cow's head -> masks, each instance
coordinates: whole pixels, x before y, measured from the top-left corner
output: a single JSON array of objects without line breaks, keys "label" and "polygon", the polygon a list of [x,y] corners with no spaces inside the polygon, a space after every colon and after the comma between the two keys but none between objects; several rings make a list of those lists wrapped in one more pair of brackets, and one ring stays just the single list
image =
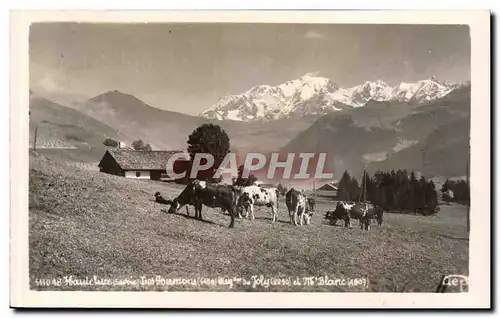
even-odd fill
[{"label": "cow's head", "polygon": [[334,211],[327,211],[324,216],[324,219],[331,219],[332,216]]},{"label": "cow's head", "polygon": [[239,195],[238,197],[236,207],[236,212],[240,214],[243,212],[243,208],[246,207],[250,206],[248,205],[252,203],[250,195],[248,192],[244,192]]},{"label": "cow's head", "polygon": [[306,202],[311,212],[314,212],[315,204],[315,200],[312,198],[307,198],[307,201]]},{"label": "cow's head", "polygon": [[168,211],[168,213],[174,213],[178,211],[181,207],[181,206],[177,199],[174,199],[172,202],[172,203]]}]

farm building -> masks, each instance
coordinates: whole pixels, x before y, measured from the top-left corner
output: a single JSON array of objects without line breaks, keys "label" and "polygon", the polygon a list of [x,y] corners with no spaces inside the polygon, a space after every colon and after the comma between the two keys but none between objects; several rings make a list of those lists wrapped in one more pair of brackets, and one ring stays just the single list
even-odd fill
[{"label": "farm building", "polygon": [[[173,178],[167,175],[166,168],[167,160],[174,154],[183,152],[181,151],[139,151],[124,149],[108,149],[101,160],[98,165],[100,172],[121,176],[128,178],[158,180],[168,180]],[[190,165],[190,161],[181,159],[177,159],[174,164],[174,172],[181,173],[188,170]]]},{"label": "farm building", "polygon": [[319,191],[338,191],[338,187],[333,183],[328,183],[324,185],[317,189]]},{"label": "farm building", "polygon": [[338,188],[336,184],[332,182],[325,184],[314,191],[314,195],[316,196],[323,197],[334,198],[337,196]]}]

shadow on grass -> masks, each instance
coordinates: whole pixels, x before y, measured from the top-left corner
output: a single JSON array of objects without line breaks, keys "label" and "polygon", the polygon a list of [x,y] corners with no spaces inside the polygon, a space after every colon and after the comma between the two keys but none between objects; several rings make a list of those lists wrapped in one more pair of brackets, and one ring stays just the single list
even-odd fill
[{"label": "shadow on grass", "polygon": [[[270,222],[271,224],[272,220],[272,217],[255,217],[256,220],[265,220]],[[291,223],[288,221],[286,221],[278,219],[277,218],[276,223],[289,224]]]},{"label": "shadow on grass", "polygon": [[438,236],[449,239],[453,240],[464,241],[469,241],[469,238],[467,237],[456,237],[448,235],[439,234]]},{"label": "shadow on grass", "polygon": [[222,225],[206,219],[198,219],[193,215],[188,215],[179,211],[174,212],[170,213],[166,210],[165,209],[161,209],[160,211],[168,215],[176,215],[181,216],[185,218],[190,219],[201,222],[203,223],[216,225],[220,227],[227,227],[227,225]]}]

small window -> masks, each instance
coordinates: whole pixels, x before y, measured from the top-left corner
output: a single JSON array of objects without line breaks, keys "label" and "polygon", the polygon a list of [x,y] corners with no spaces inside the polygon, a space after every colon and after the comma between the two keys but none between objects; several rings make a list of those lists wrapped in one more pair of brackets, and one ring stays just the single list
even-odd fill
[{"label": "small window", "polygon": [[136,172],[136,177],[140,178],[139,177],[141,176],[141,172],[139,171]]}]

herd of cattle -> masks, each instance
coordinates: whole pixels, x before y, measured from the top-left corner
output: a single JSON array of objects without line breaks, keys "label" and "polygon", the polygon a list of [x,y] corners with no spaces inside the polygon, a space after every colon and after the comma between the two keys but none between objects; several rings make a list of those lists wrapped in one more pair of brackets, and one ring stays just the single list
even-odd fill
[{"label": "herd of cattle", "polygon": [[[234,227],[235,218],[250,217],[254,220],[254,206],[271,208],[272,216],[272,223],[276,222],[278,218],[279,198],[280,194],[277,188],[265,188],[258,185],[253,185],[240,187],[236,186],[216,184],[198,180],[194,180],[188,184],[184,190],[173,200],[164,199],[159,192],[155,192],[155,202],[170,205],[168,213],[175,213],[185,206],[189,216],[188,204],[194,206],[196,219],[202,220],[202,205],[212,208],[219,208],[231,217],[229,228]],[[326,212],[325,217],[332,225],[336,225],[337,221],[343,220],[345,227],[350,227],[350,219],[358,219],[361,229],[369,230],[372,219],[377,219],[378,225],[382,225],[383,210],[368,203],[339,201],[336,206],[335,210]],[[315,200],[301,192],[293,188],[286,193],[285,198],[291,224],[296,225],[309,224],[315,208]]]}]

